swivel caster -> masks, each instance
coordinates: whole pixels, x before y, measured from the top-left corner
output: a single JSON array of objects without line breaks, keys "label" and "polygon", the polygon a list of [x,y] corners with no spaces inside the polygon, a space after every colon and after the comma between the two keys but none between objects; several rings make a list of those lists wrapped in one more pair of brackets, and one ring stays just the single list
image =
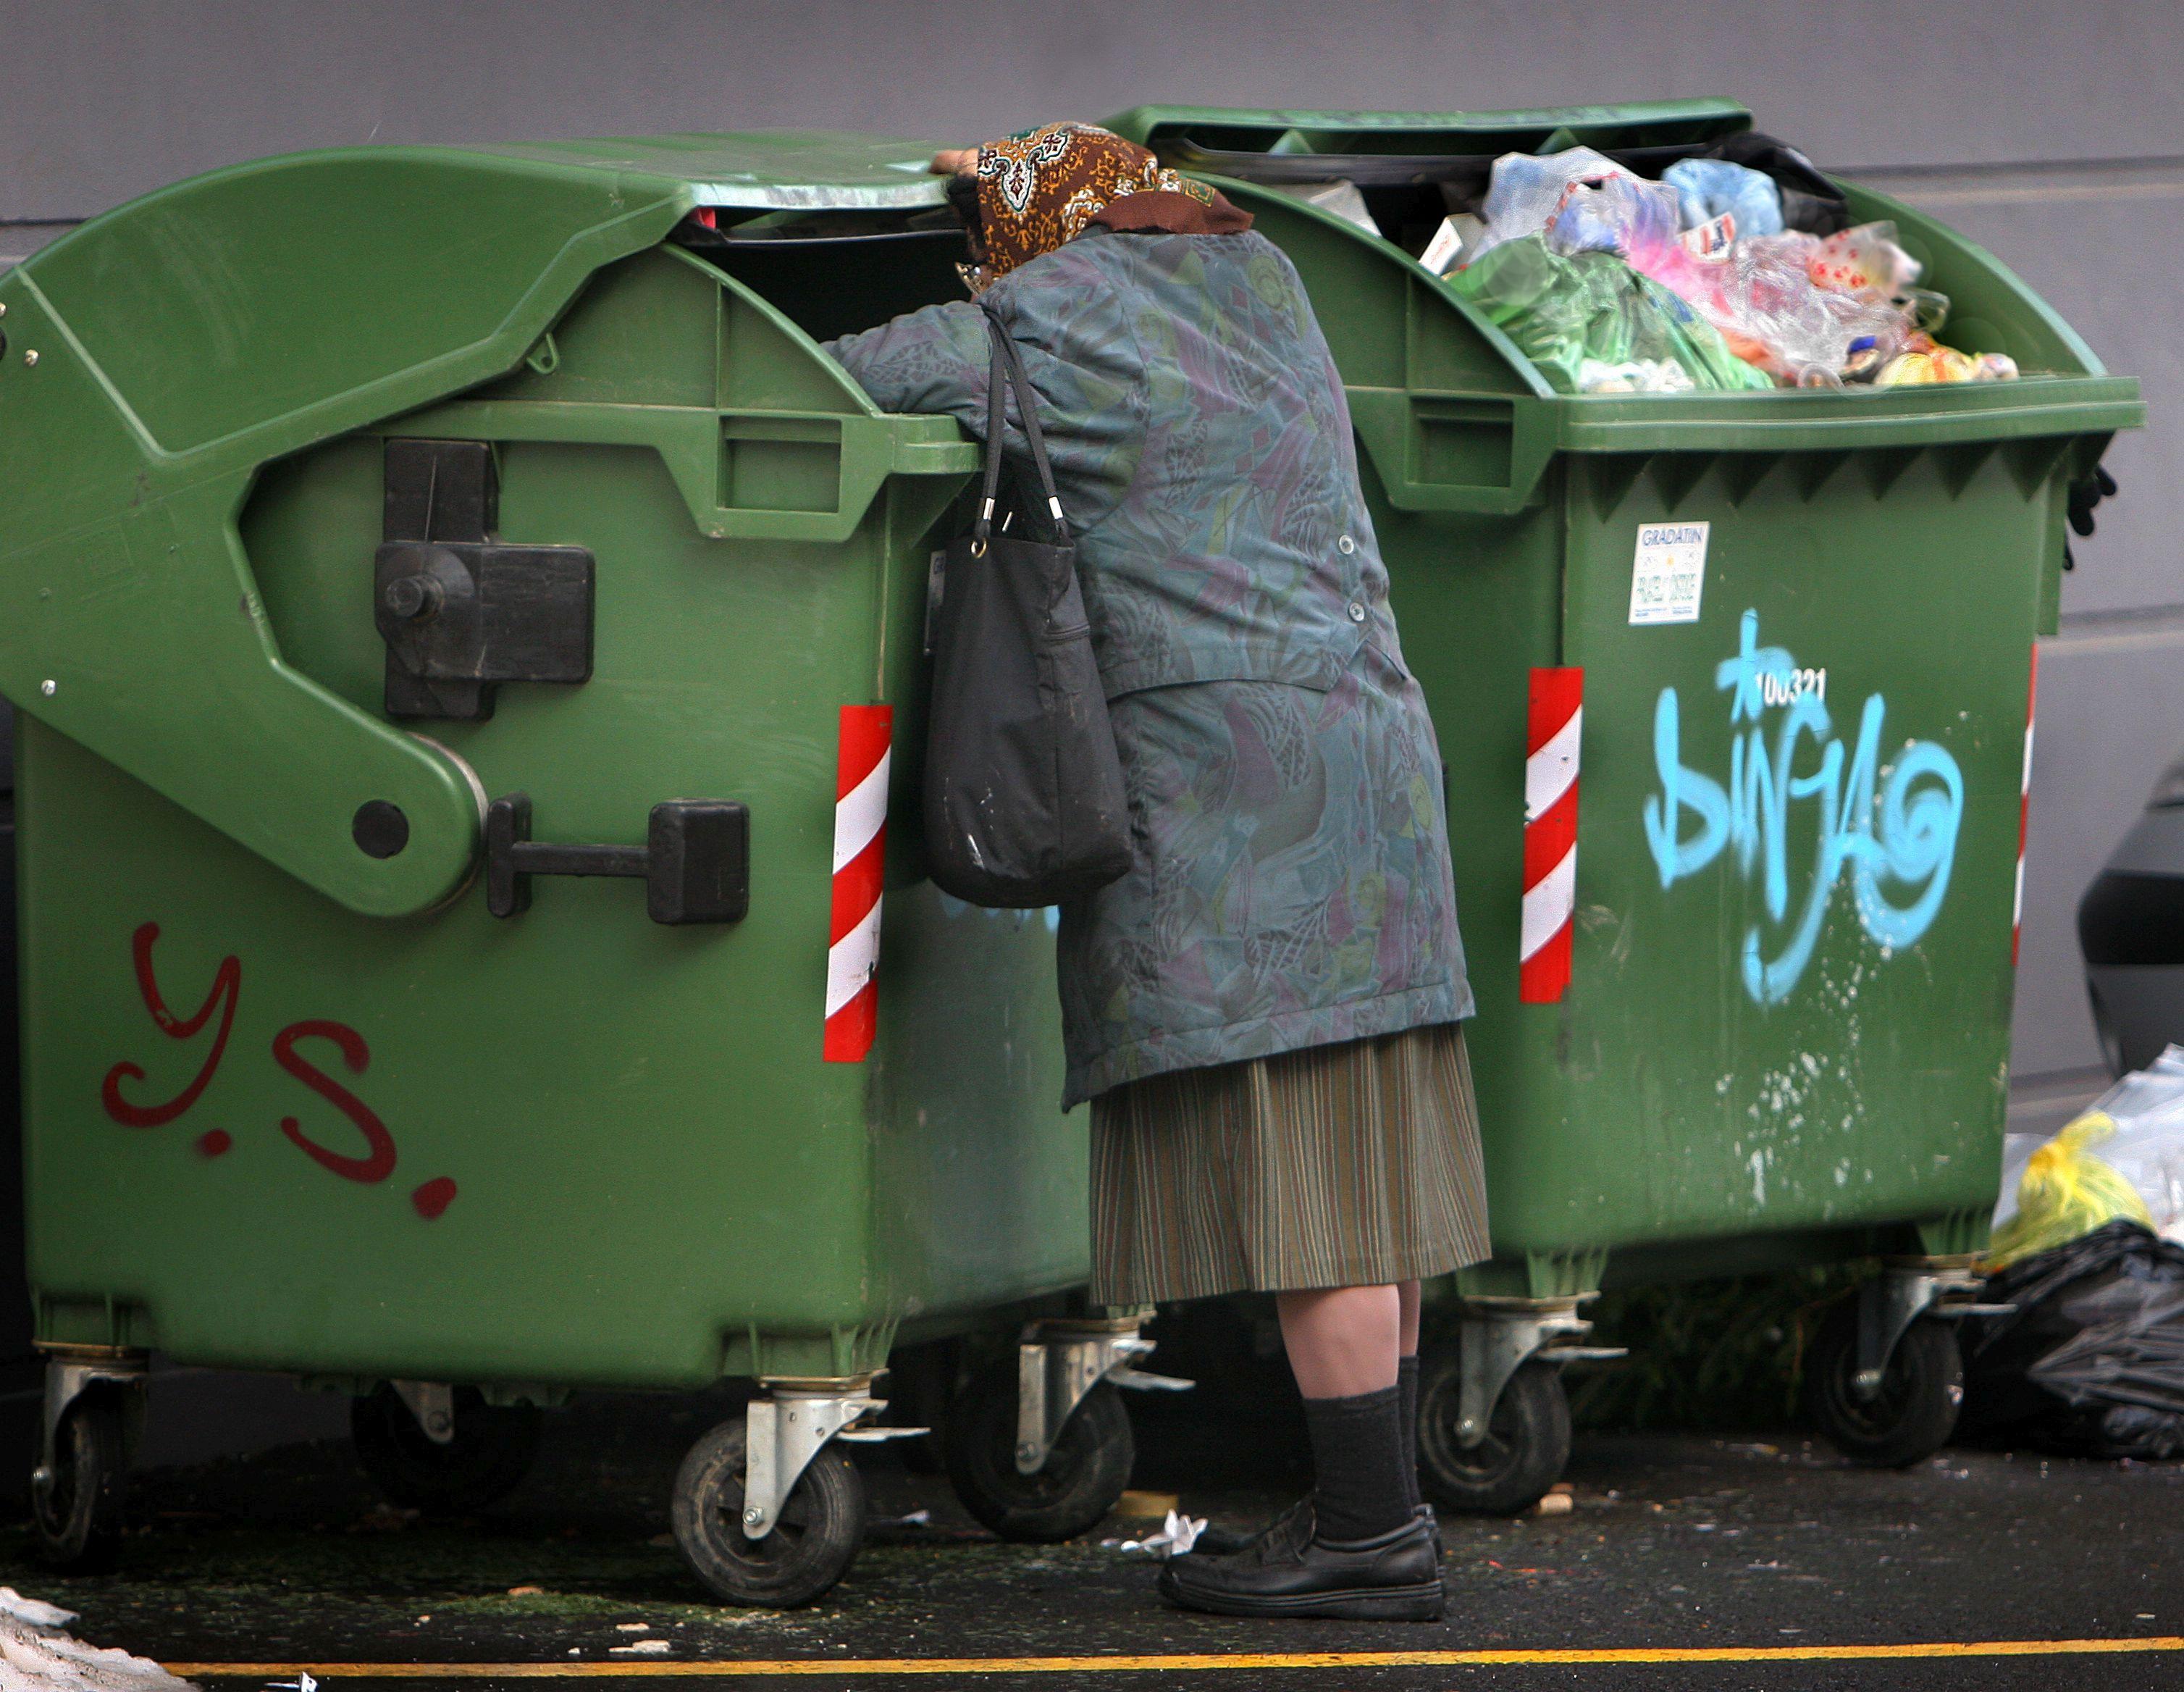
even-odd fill
[{"label": "swivel caster", "polygon": [[694,1445],[677,1472],[670,1509],[672,1532],[688,1567],[709,1590],[728,1604],[788,1609],[809,1603],[827,1593],[848,1571],[861,1543],[867,1516],[866,1484],[843,1445],[924,1435],[927,1429],[872,1427],[866,1419],[886,1406],[868,1395],[869,1376],[836,1382],[781,1382],[749,1403],[743,1417],[718,1426]]},{"label": "swivel caster", "polygon": [[429,1514],[461,1516],[481,1511],[511,1493],[532,1467],[541,1442],[543,1413],[534,1404],[490,1405],[476,1388],[404,1382],[389,1383],[352,1400],[351,1427],[354,1448],[362,1466],[390,1503]]},{"label": "swivel caster", "polygon": [[141,1355],[55,1354],[47,1360],[41,1460],[32,1475],[30,1490],[36,1555],[43,1566],[63,1572],[97,1572],[112,1569],[117,1559],[125,1522],[129,1458],[142,1416],[146,1362]]},{"label": "swivel caster", "polygon": [[1127,1488],[1134,1460],[1134,1434],[1117,1388],[1182,1390],[1191,1383],[1138,1371],[1133,1364],[1153,1346],[1139,1336],[1136,1319],[1039,1324],[1027,1331],[1014,1355],[975,1377],[949,1409],[945,1453],[950,1480],[967,1510],[994,1533],[1012,1540],[1050,1544],[1074,1538],[1106,1517]]},{"label": "swivel caster", "polygon": [[1580,1345],[1592,1325],[1578,1315],[1579,1296],[1552,1299],[1480,1298],[1467,1301],[1461,1321],[1428,1345],[1422,1354],[1417,1432],[1421,1490],[1439,1507],[1460,1514],[1512,1515],[1535,1504],[1557,1479],[1568,1460],[1572,1438],[1569,1410],[1560,1376],[1569,1363],[1608,1361],[1625,1354],[1621,1349]]},{"label": "swivel caster", "polygon": [[1541,1361],[1525,1362],[1513,1373],[1493,1404],[1482,1436],[1467,1445],[1458,1436],[1462,1362],[1455,1347],[1440,1350],[1422,1371],[1419,1391],[1418,1449],[1421,1488],[1438,1507],[1458,1514],[1514,1515],[1533,1505],[1561,1476],[1570,1454],[1572,1434],[1569,1410],[1558,1366]]},{"label": "swivel caster", "polygon": [[1953,1432],[1963,1399],[1963,1363],[1953,1322],[1970,1315],[2008,1315],[2014,1306],[1976,1303],[1982,1281],[1969,1258],[1930,1258],[1888,1260],[1880,1275],[1861,1287],[1856,1303],[1838,1307],[1825,1322],[1807,1362],[1803,1393],[1808,1411],[1821,1432],[1852,1461],[1871,1466],[1901,1468],[1941,1449]]}]

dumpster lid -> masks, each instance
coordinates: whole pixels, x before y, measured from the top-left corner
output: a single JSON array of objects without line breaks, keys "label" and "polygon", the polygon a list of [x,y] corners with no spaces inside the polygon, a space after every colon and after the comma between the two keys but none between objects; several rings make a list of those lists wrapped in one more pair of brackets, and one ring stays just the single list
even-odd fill
[{"label": "dumpster lid", "polygon": [[1329,165],[1339,158],[1341,176],[1363,187],[1431,181],[1507,153],[1552,153],[1583,145],[1626,160],[1664,165],[1752,126],[1751,112],[1736,102],[1713,98],[1678,101],[1485,112],[1349,112],[1154,105],[1138,107],[1108,120],[1108,127],[1153,149],[1166,165],[1264,182],[1324,181],[1335,173]]},{"label": "dumpster lid", "polygon": [[776,131],[749,134],[694,133],[468,146],[463,151],[548,164],[674,179],[684,184],[699,207],[763,209],[914,209],[945,204],[945,182],[928,173],[933,144],[908,139],[814,131]]}]

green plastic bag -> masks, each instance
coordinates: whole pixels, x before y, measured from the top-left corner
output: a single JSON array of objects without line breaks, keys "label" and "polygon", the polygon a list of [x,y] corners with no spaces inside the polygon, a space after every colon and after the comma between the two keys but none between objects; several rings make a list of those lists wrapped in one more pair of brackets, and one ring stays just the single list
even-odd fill
[{"label": "green plastic bag", "polygon": [[2018,1186],[2019,1209],[1993,1235],[1981,1267],[1989,1271],[2074,1241],[2117,1219],[2129,1219],[2153,1231],[2153,1218],[2143,1199],[2127,1179],[2090,1150],[2092,1145],[2114,1133],[2116,1124],[2105,1112],[2093,1109],[2079,1117],[2033,1153]]},{"label": "green plastic bag", "polygon": [[1495,245],[1474,263],[1446,276],[1447,283],[1507,334],[1558,391],[1568,393],[1770,390],[1772,378],[1732,355],[1719,332],[1677,294],[1641,274],[1613,253],[1588,251],[1564,256],[1550,252],[1539,237],[1526,237]]}]

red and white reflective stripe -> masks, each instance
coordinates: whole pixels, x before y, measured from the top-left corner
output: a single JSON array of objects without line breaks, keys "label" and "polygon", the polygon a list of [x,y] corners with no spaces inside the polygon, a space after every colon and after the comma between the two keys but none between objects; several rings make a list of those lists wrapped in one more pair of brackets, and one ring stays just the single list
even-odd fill
[{"label": "red and white reflective stripe", "polygon": [[2020,944],[2025,874],[2025,861],[2029,820],[2029,801],[2032,765],[2036,714],[2038,648],[2033,648],[2028,686],[2027,724],[2024,743],[2020,796],[2020,824],[2013,917],[2013,968],[2017,963]]},{"label": "red and white reflective stripe", "polygon": [[841,708],[833,847],[833,891],[826,994],[823,1056],[829,1062],[859,1063],[868,1054],[875,1037],[885,822],[890,755],[892,708],[878,706]]},{"label": "red and white reflective stripe", "polygon": [[1578,667],[1539,667],[1530,671],[1528,717],[1519,997],[1523,1003],[1556,1003],[1563,997],[1570,979],[1574,922],[1583,671]]}]

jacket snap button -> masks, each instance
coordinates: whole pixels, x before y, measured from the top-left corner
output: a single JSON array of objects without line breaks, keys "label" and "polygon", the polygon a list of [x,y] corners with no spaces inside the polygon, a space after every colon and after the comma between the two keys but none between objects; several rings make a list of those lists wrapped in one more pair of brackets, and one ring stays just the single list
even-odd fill
[{"label": "jacket snap button", "polygon": [[1339,538],[1337,544],[1338,550],[1346,556],[1354,553],[1356,547],[1356,543],[1351,536],[1346,533]]},{"label": "jacket snap button", "polygon": [[1347,613],[1352,622],[1361,623],[1366,620],[1367,613],[1366,608],[1362,603],[1352,601],[1347,606]]}]

